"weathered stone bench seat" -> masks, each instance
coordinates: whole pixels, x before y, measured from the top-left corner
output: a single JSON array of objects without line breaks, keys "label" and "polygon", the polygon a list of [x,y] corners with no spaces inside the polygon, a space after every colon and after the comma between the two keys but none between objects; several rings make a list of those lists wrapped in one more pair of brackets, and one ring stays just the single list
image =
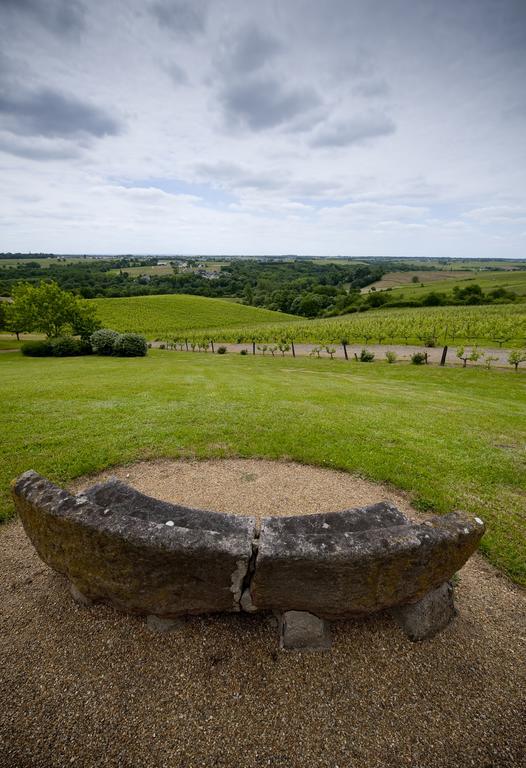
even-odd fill
[{"label": "weathered stone bench seat", "polygon": [[[482,526],[455,513],[436,518],[423,524],[410,523],[405,517],[393,525],[389,514],[384,521],[374,520],[375,528],[363,529],[364,521],[354,526],[350,510],[348,526],[345,513],[322,533],[307,516],[294,519],[265,519],[262,524],[256,570],[251,586],[252,602],[260,608],[307,611],[328,619],[344,618],[362,613],[370,613],[417,600],[449,579],[466,562],[480,538]],[[380,505],[370,508],[374,518],[380,516]]]},{"label": "weathered stone bench seat", "polygon": [[[89,497],[109,498],[122,484],[110,482],[107,488],[94,488],[91,493],[72,496],[33,472],[27,472],[14,484],[14,498],[25,529],[42,560],[67,577],[79,593],[89,600],[106,602],[128,612],[173,617],[186,614],[238,611],[242,585],[252,553],[255,519],[186,509],[150,499],[153,519],[142,519],[140,512],[140,494],[129,488],[128,496],[133,500],[130,513],[123,502],[112,507],[98,504]],[[179,523],[188,520],[194,525],[169,525],[178,517]],[[197,526],[196,521],[205,523],[206,527]]]},{"label": "weathered stone bench seat", "polygon": [[[103,601],[127,612],[170,619],[183,615],[220,612],[271,610],[282,615],[282,635],[297,638],[299,626],[318,621],[313,633],[320,638],[318,647],[326,647],[326,636],[320,628],[324,619],[340,619],[396,607],[399,620],[413,639],[420,639],[440,629],[454,615],[449,580],[475,550],[485,529],[481,520],[458,513],[435,517],[421,524],[410,522],[396,507],[384,502],[367,507],[326,514],[264,518],[258,531],[255,518],[194,509],[153,499],[115,479],[96,485],[75,497],[31,470],[13,482],[13,496],[25,530],[43,561],[69,579],[75,595],[87,602]],[[411,605],[425,606],[428,628],[407,626],[416,615]],[[284,640],[284,647],[300,647],[302,642]]]}]

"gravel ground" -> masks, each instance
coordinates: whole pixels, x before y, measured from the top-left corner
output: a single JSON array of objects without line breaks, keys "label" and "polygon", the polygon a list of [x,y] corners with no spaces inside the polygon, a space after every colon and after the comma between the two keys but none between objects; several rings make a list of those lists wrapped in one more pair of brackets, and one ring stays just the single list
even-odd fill
[{"label": "gravel ground", "polygon": [[[354,354],[359,354],[364,347],[375,354],[375,360],[385,362],[385,353],[389,350],[396,352],[399,361],[409,361],[412,354],[416,352],[427,352],[429,363],[440,363],[443,347],[426,348],[422,345],[377,344],[372,343],[347,346],[349,361],[354,362]],[[491,367],[504,367],[511,368],[508,359],[511,349],[495,348],[477,346],[478,351],[485,354],[475,363],[470,361],[467,366],[484,366],[488,357],[497,358],[491,362]],[[215,350],[220,346],[225,346],[230,353],[238,353],[243,349],[247,350],[248,354],[252,355],[252,344],[235,344],[215,342]],[[294,348],[297,357],[309,356],[316,347],[321,345],[297,343]],[[450,346],[447,355],[446,363],[447,367],[464,365],[456,356],[457,346]],[[329,345],[335,349],[334,357],[338,359],[345,359],[342,346],[338,344]],[[331,359],[323,346],[319,356],[323,359]],[[152,342],[152,346],[157,348],[166,342]],[[465,345],[466,349],[472,350],[477,345]],[[260,357],[263,353],[256,348],[256,354]],[[274,356],[281,358],[281,354],[278,350]],[[291,358],[292,352],[288,351],[285,356]],[[266,351],[265,356],[271,358],[271,353]],[[197,352],[194,354],[206,354]],[[525,368],[519,368],[522,372]]]},{"label": "gravel ground", "polygon": [[[149,631],[142,620],[122,615],[107,607],[80,608],[72,602],[63,579],[40,562],[17,521],[0,529],[0,654],[0,768],[52,768],[72,765],[84,768],[248,768],[266,766],[285,768],[367,768],[411,766],[415,768],[523,768],[526,764],[525,718],[526,712],[526,595],[476,555],[461,572],[456,596],[460,615],[441,635],[421,644],[409,643],[388,616],[335,624],[331,652],[306,654],[277,652],[277,632],[271,617],[229,616],[190,619],[175,633],[160,636]],[[409,501],[398,493],[344,473],[279,462],[230,460],[226,461],[138,464],[113,472],[145,492],[183,503],[225,511],[276,514],[335,510],[388,498],[411,514]]]}]

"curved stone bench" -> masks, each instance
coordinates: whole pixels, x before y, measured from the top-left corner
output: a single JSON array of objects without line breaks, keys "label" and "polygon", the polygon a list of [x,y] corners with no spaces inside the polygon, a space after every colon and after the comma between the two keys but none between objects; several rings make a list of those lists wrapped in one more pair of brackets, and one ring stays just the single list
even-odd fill
[{"label": "curved stone bench", "polygon": [[23,474],[13,485],[14,499],[26,532],[42,560],[69,579],[78,594],[90,601],[102,601],[128,612],[166,617],[204,613],[238,611],[242,587],[252,553],[256,519],[187,509],[151,499],[116,481],[96,486],[85,494],[73,496],[30,470]]},{"label": "curved stone bench", "polygon": [[266,518],[262,523],[255,576],[251,584],[252,599],[257,608],[307,611],[328,619],[338,619],[370,613],[416,601],[451,578],[464,564],[477,546],[483,531],[483,525],[458,513],[435,517],[422,524],[412,523],[395,508],[383,502],[368,508],[326,515],[283,518]]},{"label": "curved stone bench", "polygon": [[123,611],[166,619],[201,613],[272,610],[281,616],[282,647],[327,647],[326,619],[341,619],[391,608],[411,639],[421,639],[443,628],[454,614],[450,579],[476,549],[485,529],[482,520],[457,513],[436,517],[419,525],[411,522],[391,504],[384,502],[367,507],[326,514],[264,518],[258,532],[255,518],[192,509],[150,498],[114,478],[74,497],[30,470],[13,483],[13,497],[25,529],[42,560],[69,579],[77,600],[106,602]]}]

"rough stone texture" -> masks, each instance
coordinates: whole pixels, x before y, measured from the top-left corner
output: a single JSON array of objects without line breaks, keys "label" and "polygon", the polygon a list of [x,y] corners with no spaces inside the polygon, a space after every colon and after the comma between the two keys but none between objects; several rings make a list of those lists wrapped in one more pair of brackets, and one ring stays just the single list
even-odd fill
[{"label": "rough stone texture", "polygon": [[385,528],[409,524],[409,519],[392,504],[388,502],[380,502],[371,505],[330,513],[273,517],[264,518],[265,534],[284,535],[342,534],[379,528]]},{"label": "rough stone texture", "polygon": [[[100,505],[85,495],[75,498],[30,470],[24,474],[13,484],[13,496],[25,530],[43,561],[66,577],[87,600],[107,602],[122,610],[132,613],[170,617],[186,614],[238,611],[244,578],[250,562],[255,525],[254,519],[218,514],[196,512],[148,499],[149,520],[140,515],[144,497],[131,489],[110,487],[97,492],[101,501],[118,492],[130,502],[110,507]],[[207,527],[186,527],[176,524],[198,518]]]},{"label": "rough stone texture", "polygon": [[301,610],[329,619],[344,618],[359,614],[365,614],[416,601],[449,579],[467,560],[476,549],[484,530],[482,521],[472,520],[459,513],[436,517],[420,525],[399,521],[394,526],[390,518],[387,527],[381,527],[381,505],[374,505],[376,527],[363,530],[363,516],[354,517],[348,512],[336,513],[327,529],[321,522],[322,534],[310,518],[296,517],[294,523],[284,518],[262,520],[256,571],[251,584],[252,601],[258,609]]},{"label": "rough stone texture", "polygon": [[279,616],[280,650],[306,650],[317,651],[330,649],[331,641],[330,626],[326,621],[308,612],[296,611],[287,611]]},{"label": "rough stone texture", "polygon": [[392,614],[411,641],[420,641],[433,636],[446,627],[457,614],[454,603],[453,586],[451,582],[447,582],[429,592],[417,602],[412,604],[393,609]]},{"label": "rough stone texture", "polygon": [[[212,531],[223,534],[238,534],[240,530],[239,516],[231,515],[198,509],[190,508],[165,502],[146,495],[115,478],[111,478],[106,482],[98,484],[86,490],[83,494],[79,494],[79,498],[86,498],[100,507],[110,508],[113,513],[119,514],[148,522],[163,524],[173,523],[173,527],[177,527],[192,530],[200,530]],[[248,529],[252,535],[254,526],[250,518],[248,524],[241,526],[241,530]]]},{"label": "rough stone texture", "polygon": [[[126,612],[170,618],[186,614],[267,610],[306,612],[322,619],[344,618],[417,602],[449,579],[463,565],[476,548],[485,528],[482,521],[454,513],[419,524],[411,523],[391,504],[385,502],[341,512],[262,519],[259,538],[254,518],[192,509],[151,498],[113,478],[74,497],[30,470],[13,483],[13,496],[26,531],[43,561],[70,579],[74,593],[89,601],[104,601]],[[430,608],[430,624],[438,626],[441,620]]]},{"label": "rough stone texture", "polygon": [[254,613],[258,611],[257,607],[253,604],[249,588],[248,587],[243,591],[240,602],[241,609],[245,612],[250,613]]}]

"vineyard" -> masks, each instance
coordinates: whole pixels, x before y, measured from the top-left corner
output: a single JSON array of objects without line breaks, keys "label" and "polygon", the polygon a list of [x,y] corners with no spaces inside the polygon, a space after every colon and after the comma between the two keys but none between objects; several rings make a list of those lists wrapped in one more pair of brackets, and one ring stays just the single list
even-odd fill
[{"label": "vineyard", "polygon": [[442,344],[472,344],[506,347],[520,347],[526,343],[526,305],[505,305],[474,307],[447,307],[370,311],[366,313],[357,313],[336,318],[275,323],[260,325],[247,325],[241,328],[223,327],[197,330],[195,325],[186,328],[176,327],[162,337],[173,341],[185,338],[196,341],[203,339],[233,343],[292,341],[299,343],[338,344],[364,344],[373,343],[437,345]]},{"label": "vineyard", "polygon": [[289,322],[296,318],[286,314],[244,305],[233,301],[180,294],[95,299],[91,300],[97,307],[97,314],[104,326],[123,332],[129,331],[141,333],[150,338],[173,336],[179,333],[190,333],[202,328],[221,327],[226,332],[238,328],[250,327],[265,323],[274,323],[284,320]]}]

